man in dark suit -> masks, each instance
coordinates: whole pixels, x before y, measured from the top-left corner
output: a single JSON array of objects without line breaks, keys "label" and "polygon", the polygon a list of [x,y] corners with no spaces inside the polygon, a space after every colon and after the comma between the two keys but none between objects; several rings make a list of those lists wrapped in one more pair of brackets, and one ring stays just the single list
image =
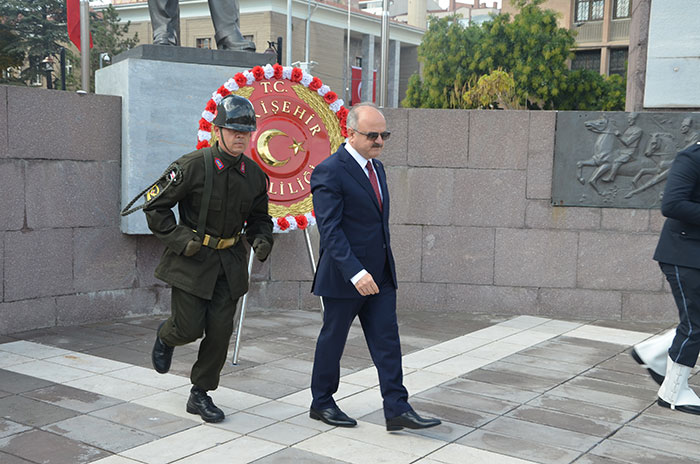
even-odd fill
[{"label": "man in dark suit", "polygon": [[403,385],[400,344],[396,314],[396,298],[397,280],[389,233],[389,194],[383,164],[377,160],[389,135],[384,117],[375,105],[364,103],[353,107],[347,117],[348,141],[314,169],[311,179],[314,209],[320,234],[320,256],[312,291],[323,298],[325,308],[323,325],[317,341],[311,385],[313,399],[310,410],[310,417],[334,426],[351,427],[357,423],[340,410],[333,399],[340,381],[340,361],[350,327],[355,317],[359,317],[371,355],[378,371],[387,430],[418,429],[440,425],[440,420],[421,418],[407,402],[408,394]]},{"label": "man in dark suit", "polygon": [[700,399],[688,385],[688,378],[692,369],[695,365],[700,351],[700,144],[697,143],[686,148],[677,155],[670,170],[664,193],[661,211],[666,218],[654,256],[668,280],[678,308],[680,321],[669,349],[664,380],[658,392],[658,405],[693,414],[700,414]]}]

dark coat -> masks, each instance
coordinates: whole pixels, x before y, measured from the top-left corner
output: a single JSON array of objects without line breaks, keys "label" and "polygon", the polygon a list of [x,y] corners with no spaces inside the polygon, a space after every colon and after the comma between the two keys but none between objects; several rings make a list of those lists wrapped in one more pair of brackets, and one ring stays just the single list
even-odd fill
[{"label": "dark coat", "polygon": [[691,146],[678,153],[671,167],[665,187],[661,211],[666,218],[654,256],[655,260],[664,263],[693,268],[700,269],[700,143]]},{"label": "dark coat", "polygon": [[[246,250],[242,241],[227,249],[217,250],[203,246],[195,255],[188,257],[182,254],[187,243],[195,237],[201,201],[203,196],[205,172],[204,159],[205,148],[182,156],[175,162],[179,167],[180,173],[174,182],[144,208],[150,230],[167,246],[154,275],[169,284],[204,299],[211,299],[219,271],[223,265],[233,298],[237,298],[247,292],[248,284]],[[255,162],[243,155],[236,158],[218,150],[216,146],[211,148],[214,161],[213,172],[213,187],[206,220],[206,233],[217,238],[229,238],[240,232],[246,222],[246,235],[250,243],[258,236],[272,243],[272,222],[268,212],[267,176]],[[177,204],[180,219],[178,224],[171,208]]]},{"label": "dark coat", "polygon": [[320,235],[320,253],[318,266],[312,288],[314,295],[339,298],[362,298],[349,279],[365,268],[378,284],[388,263],[395,289],[397,284],[394,260],[390,244],[389,223],[390,204],[385,172],[381,162],[374,160],[375,169],[383,196],[383,209],[380,210],[378,201],[368,178],[363,170],[342,145],[336,152],[317,166],[311,175],[311,186],[315,213]]}]

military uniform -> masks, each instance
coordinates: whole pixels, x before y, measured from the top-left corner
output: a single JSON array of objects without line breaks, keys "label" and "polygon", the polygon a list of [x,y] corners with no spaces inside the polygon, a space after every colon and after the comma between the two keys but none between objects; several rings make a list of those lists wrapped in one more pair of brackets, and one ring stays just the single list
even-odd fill
[{"label": "military uniform", "polygon": [[[251,244],[255,238],[262,238],[272,244],[272,222],[268,213],[267,176],[254,161],[244,155],[234,157],[213,146],[184,155],[173,164],[172,169],[147,196],[147,204],[144,208],[150,230],[167,246],[154,275],[172,286],[172,314],[159,331],[159,338],[169,346],[179,346],[194,341],[204,335],[191,375],[192,384],[204,390],[214,390],[218,385],[220,372],[225,362],[233,325],[237,299],[248,291],[246,249],[237,237],[245,224],[247,238]],[[206,150],[211,150],[213,163],[212,171],[213,181],[206,222],[204,246],[191,257],[183,254],[188,243],[194,239],[199,240],[196,230],[204,191]],[[178,224],[171,208],[178,205],[180,220]],[[235,241],[233,246],[217,249],[216,245],[219,241],[227,245]]]}]

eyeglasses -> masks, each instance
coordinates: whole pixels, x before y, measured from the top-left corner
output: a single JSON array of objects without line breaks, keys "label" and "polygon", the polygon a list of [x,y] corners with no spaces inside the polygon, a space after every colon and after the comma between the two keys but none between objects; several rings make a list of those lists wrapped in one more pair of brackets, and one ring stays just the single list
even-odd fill
[{"label": "eyeglasses", "polygon": [[378,132],[367,132],[367,133],[351,128],[352,130],[365,136],[371,141],[375,141],[380,135],[383,140],[388,140],[390,137],[391,133],[390,131]]}]

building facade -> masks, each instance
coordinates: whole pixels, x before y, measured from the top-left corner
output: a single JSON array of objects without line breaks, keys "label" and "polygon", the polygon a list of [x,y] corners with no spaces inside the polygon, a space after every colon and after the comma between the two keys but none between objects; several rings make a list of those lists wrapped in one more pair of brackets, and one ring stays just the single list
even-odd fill
[{"label": "building facade", "polygon": [[[362,68],[362,88],[371,88],[374,70],[376,74],[374,85],[378,87],[380,80],[381,32],[381,17],[361,11],[356,2],[351,1],[349,12],[347,2],[292,0],[292,55],[289,63],[311,61],[316,62],[310,72],[321,79],[350,103],[352,90],[351,67]],[[386,107],[397,107],[405,95],[409,77],[418,70],[417,49],[424,33],[423,28],[391,21],[389,31],[388,97]],[[287,64],[286,47],[287,0],[240,0],[240,28],[243,35],[254,42],[258,52],[264,52],[279,37],[283,38],[282,63]],[[180,40],[182,46],[191,47],[215,48],[214,30],[206,0],[180,0]],[[113,4],[123,21],[131,21],[130,33],[137,32],[142,44],[152,43],[152,30],[146,1],[126,0],[114,0]],[[361,97],[363,101],[370,99],[372,93],[366,92]],[[306,31],[309,27],[308,60],[307,55]]]},{"label": "building facade", "polygon": [[[540,7],[553,10],[559,13],[558,22],[560,27],[568,28],[576,33],[576,43],[574,51],[575,56],[571,62],[571,69],[588,69],[595,70],[604,75],[618,74],[625,75],[630,43],[631,0],[546,0]],[[519,11],[508,1],[503,1],[502,12],[514,15]]]}]

